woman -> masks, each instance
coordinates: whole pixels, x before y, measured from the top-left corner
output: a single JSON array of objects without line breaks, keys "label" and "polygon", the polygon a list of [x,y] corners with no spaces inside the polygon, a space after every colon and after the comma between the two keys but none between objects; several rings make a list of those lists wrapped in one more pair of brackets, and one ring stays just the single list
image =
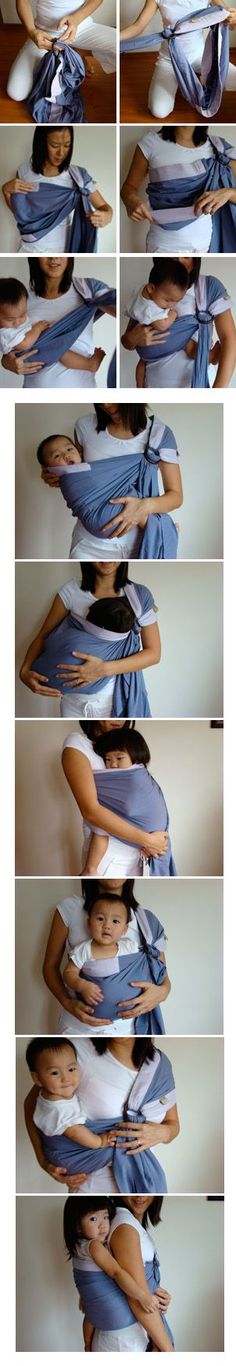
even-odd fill
[{"label": "woman", "polygon": [[[236,330],[230,307],[230,300],[225,288],[215,276],[206,276],[201,273],[201,260],[182,256],[181,261],[188,272],[189,282],[187,291],[176,305],[177,321],[172,324],[173,349],[167,351],[170,344],[170,332],[164,334],[167,341],[167,349],[160,359],[156,358],[145,362],[145,388],[177,388],[205,387],[201,378],[194,381],[195,362],[197,358],[200,327],[197,332],[197,321],[198,315],[202,331],[214,321],[218,342],[209,352],[208,379],[208,386],[214,388],[228,388],[235,368],[236,358]],[[144,325],[130,321],[121,341],[127,351],[141,350],[150,343],[150,334],[152,329],[152,346],[154,328],[150,329]],[[187,355],[184,348],[174,349],[175,328],[177,337],[178,321],[189,318],[192,322],[191,330],[193,358]],[[164,349],[162,333],[155,335],[155,347]],[[127,305],[127,314],[131,319],[132,309],[132,298]],[[211,303],[207,302],[208,290],[211,295]],[[196,316],[196,331],[193,323]]]},{"label": "woman", "polygon": [[[85,1350],[96,1351],[122,1352],[147,1351],[149,1342],[153,1350],[170,1351],[173,1347],[173,1338],[165,1318],[171,1296],[160,1285],[160,1269],[155,1247],[149,1231],[149,1221],[153,1228],[159,1224],[163,1197],[139,1197],[121,1199],[118,1204],[112,1199],[105,1204],[105,1198],[83,1197],[68,1197],[64,1209],[64,1237],[67,1250],[72,1262],[74,1281],[80,1295],[80,1307],[85,1311],[83,1296],[86,1300],[86,1313],[83,1326]],[[135,1269],[135,1279],[141,1292],[148,1289],[155,1295],[156,1312],[147,1315],[135,1299],[128,1298],[128,1290],[124,1288],[121,1293],[119,1275],[113,1281],[109,1264],[109,1272],[97,1273],[104,1259],[99,1254],[96,1266],[96,1248],[98,1252],[101,1244],[112,1252],[115,1267],[127,1276],[127,1254],[130,1247],[132,1254],[128,1269]],[[114,1255],[113,1244],[117,1241],[118,1255]],[[95,1253],[94,1262],[90,1251],[91,1245]]]},{"label": "woman", "polygon": [[[215,0],[146,0],[136,20],[123,30],[121,34],[121,40],[136,38],[145,33],[147,27],[156,15],[158,10],[162,21],[162,29],[170,27],[173,31],[175,24],[189,16],[190,20],[189,31],[181,36],[181,49],[186,60],[192,68],[193,72],[201,72],[201,67],[206,37],[206,33],[199,23],[199,28],[191,30],[191,21],[196,14],[211,8],[211,4]],[[174,108],[176,95],[178,90],[178,80],[171,59],[168,42],[163,40],[155,65],[148,95],[148,107],[154,118],[162,119],[168,116]],[[230,62],[225,83],[225,90],[236,90],[236,69]],[[192,101],[194,105],[194,91]]]},{"label": "woman", "polygon": [[92,51],[105,73],[115,70],[116,54],[116,33],[114,28],[95,22],[91,16],[101,7],[101,0],[70,0],[69,9],[65,0],[37,0],[35,17],[29,0],[16,0],[17,13],[27,35],[28,40],[21,50],[11,68],[8,80],[7,91],[10,98],[16,101],[23,101],[27,99],[32,87],[33,79],[46,52],[51,52],[53,45],[53,38],[58,35],[58,41],[63,34],[63,46],[69,45],[83,51]]},{"label": "woman", "polygon": [[[73,257],[41,257],[40,260],[28,257],[30,277],[29,304],[29,319],[32,324],[42,320],[52,325],[71,314],[82,306],[84,302],[98,296],[99,310],[115,314],[114,306],[102,308],[102,294],[107,292],[107,286],[100,281],[89,279],[73,279],[74,263]],[[3,367],[15,374],[24,376],[24,388],[84,388],[96,386],[95,374],[101,364],[104,354],[99,347],[94,350],[93,335],[93,321],[89,320],[69,350],[65,350],[58,361],[52,364],[45,364],[41,361],[19,358],[13,353],[4,356],[2,362]],[[47,333],[47,343],[50,351],[49,333]]]},{"label": "woman", "polygon": [[[125,1157],[127,1170],[135,1175],[136,1167],[132,1163],[139,1165],[145,1183],[146,1161],[144,1154],[150,1152],[151,1161],[157,1145],[174,1141],[179,1132],[179,1123],[172,1069],[166,1058],[168,1081],[162,1101],[158,1097],[158,1077],[160,1073],[160,1095],[165,1055],[156,1048],[150,1039],[115,1038],[90,1040],[76,1038],[76,1048],[80,1070],[80,1101],[89,1123],[106,1127],[107,1119],[116,1139],[116,1149],[122,1162],[122,1140],[127,1139]],[[37,1090],[34,1085],[26,1099],[25,1106],[26,1126],[39,1164],[59,1181],[65,1176],[68,1187],[74,1190],[83,1185],[84,1192],[97,1193],[105,1188],[108,1195],[116,1193],[118,1189],[112,1166],[107,1164],[86,1176],[86,1165],[72,1176],[66,1169],[66,1161],[63,1172],[50,1162],[50,1158],[44,1156],[41,1138],[33,1119]],[[132,1104],[132,1116],[137,1111],[137,1119],[125,1117],[138,1076],[140,1101]],[[159,1172],[156,1176],[159,1194],[166,1190],[166,1178],[162,1167],[158,1162]],[[147,1099],[148,1091],[151,1095],[154,1080],[154,1099]]]},{"label": "woman", "polygon": [[[122,458],[134,454],[140,457],[140,453],[149,453],[149,439],[156,466],[156,496],[142,497],[140,490],[138,498],[133,496],[131,491],[126,497],[111,499],[111,519],[103,529],[109,534],[97,536],[89,531],[80,518],[76,520],[71,543],[70,558],[82,560],[102,558],[110,563],[111,549],[114,560],[142,558],[142,531],[154,514],[164,526],[164,516],[172,529],[171,511],[182,505],[183,497],[178,451],[175,438],[170,428],[164,425],[158,418],[149,416],[147,406],[143,404],[94,404],[94,412],[78,418],[75,428],[75,440],[83,461],[87,461],[93,466],[94,462],[110,460],[118,456]],[[56,471],[42,469],[42,479],[53,489],[59,486],[60,481]],[[174,549],[166,558],[175,558],[177,551],[177,537],[175,528]],[[124,505],[114,517],[112,506],[118,501]],[[158,482],[159,469],[161,476],[164,492],[159,495]],[[165,543],[159,558],[165,558]],[[117,464],[116,475],[118,486],[119,472]],[[134,484],[134,476],[132,472],[131,489]],[[106,474],[106,467],[104,463],[104,478]]]},{"label": "woman", "polygon": [[83,818],[84,828],[83,865],[87,860],[91,834],[91,827],[97,827],[109,837],[106,853],[102,857],[99,868],[99,874],[120,877],[144,875],[144,858],[151,859],[155,856],[159,861],[159,875],[162,875],[161,868],[162,857],[167,853],[169,842],[168,832],[161,830],[150,833],[115,813],[98,800],[95,775],[104,773],[104,761],[94,749],[96,739],[112,729],[121,727],[127,723],[117,720],[113,722],[101,720],[97,722],[80,722],[80,731],[72,732],[64,742],[62,754],[62,764],[64,773]]},{"label": "woman", "polygon": [[[93,178],[82,166],[71,166],[74,137],[73,127],[50,128],[37,126],[33,138],[32,154],[29,161],[20,165],[14,178],[6,182],[2,188],[7,206],[17,219],[20,235],[20,251],[27,254],[29,247],[29,234],[31,242],[33,234],[30,217],[32,194],[36,215],[42,199],[42,215],[44,211],[44,200],[43,189],[49,185],[50,190],[59,191],[61,187],[71,194],[75,186],[80,219],[87,219],[94,229],[105,227],[111,220],[113,215],[111,206],[107,204],[97,189]],[[67,211],[65,195],[65,216],[61,217],[63,210],[58,211],[58,221],[54,227],[55,209],[54,201],[57,194],[51,193],[51,216],[53,220],[42,236],[38,227],[35,236],[35,251],[37,255],[46,252],[65,252],[70,248],[71,232],[75,216],[75,210]],[[24,204],[26,198],[29,217],[28,223],[21,222],[21,198]],[[94,236],[94,244],[84,245],[83,235],[79,250],[96,250],[96,230]],[[35,190],[37,190],[37,198],[35,202]],[[17,194],[17,205],[14,201]]]},{"label": "woman", "polygon": [[[122,897],[129,911],[129,935],[134,939],[134,946],[138,948],[141,942],[137,914],[139,907],[133,891],[134,880],[107,879],[83,880],[81,886],[82,898],[76,894],[69,896],[57,905],[54,915],[46,948],[43,966],[43,974],[46,984],[61,1007],[58,1022],[58,1033],[86,1034],[99,1031],[106,1028],[106,1020],[95,1020],[93,1007],[73,996],[66,987],[62,975],[61,966],[65,952],[70,953],[87,935],[87,909],[98,894],[108,892]],[[139,993],[132,1003],[121,1000],[119,1007],[119,1034],[125,1033],[128,1021],[131,1034],[135,1033],[135,1021],[139,1019],[140,1014],[147,1014],[167,999],[171,988],[167,971],[162,984],[158,986],[151,982],[138,982],[135,973],[134,988],[137,983]],[[161,961],[166,964],[165,951],[165,935],[163,927],[157,918],[156,925],[156,935]]]},{"label": "woman", "polygon": [[[150,224],[146,242],[146,252],[174,253],[182,251],[187,253],[236,250],[236,209],[228,222],[229,206],[236,206],[236,149],[213,133],[208,136],[208,129],[199,125],[168,126],[159,131],[150,130],[142,137],[137,145],[121,194],[129,218],[134,222],[146,221]],[[140,188],[148,174],[149,183],[147,187],[147,202],[140,197]],[[227,245],[227,236],[230,229],[230,245]],[[217,225],[217,243],[215,239],[215,221]],[[221,182],[221,187],[216,188],[215,180]]]},{"label": "woman", "polygon": [[[143,669],[159,662],[161,649],[153,595],[142,585],[130,584],[127,563],[98,563],[82,565],[81,586],[74,579],[66,583],[57,593],[47,617],[27,650],[20,672],[21,681],[34,692],[43,696],[61,697],[60,705],[61,715],[70,717],[116,715],[115,698],[115,687],[116,677],[138,673]],[[63,621],[76,630],[76,622],[86,622],[88,610],[96,600],[125,597],[135,612],[135,631],[141,639],[142,648],[109,664],[93,654],[94,635],[91,641],[89,635],[84,630],[84,650],[86,662],[77,663],[75,659],[63,669],[63,647],[58,643],[58,690],[46,685],[41,674],[34,670],[34,661],[45,651],[47,639],[57,630]],[[69,690],[61,696],[60,683]],[[81,662],[81,652],[77,649],[77,657]],[[86,685],[91,687],[91,692],[86,694]],[[126,714],[130,714],[128,698]],[[98,684],[98,689],[93,693],[94,684]],[[66,635],[64,635],[64,648],[66,644]],[[81,685],[85,691],[80,693]]]}]

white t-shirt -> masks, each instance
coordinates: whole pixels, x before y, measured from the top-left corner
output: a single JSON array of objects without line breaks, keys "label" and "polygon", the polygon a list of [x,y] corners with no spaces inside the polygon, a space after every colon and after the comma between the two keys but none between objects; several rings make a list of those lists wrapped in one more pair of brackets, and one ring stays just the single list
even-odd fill
[{"label": "white t-shirt", "polygon": [[[149,362],[146,367],[146,387],[174,387],[191,388],[194,361],[190,360],[183,349],[153,362]],[[196,302],[195,287],[193,283],[186,292],[182,299],[176,304],[176,309],[178,317],[188,316],[196,314]],[[216,366],[209,365],[208,372],[209,384],[212,385],[216,374]],[[221,305],[220,312],[224,312],[230,306],[229,302],[223,300]],[[197,338],[198,331],[196,325],[196,331],[195,338]]]},{"label": "white t-shirt", "polygon": [[[125,877],[141,875],[143,867],[142,855],[139,853],[139,849],[109,835],[106,854],[102,858],[98,871],[99,876]],[[88,737],[78,731],[70,734],[63,743],[63,752],[67,747],[76,749],[88,759],[94,773],[106,771],[103,759],[94,752],[92,744]],[[83,822],[85,840],[83,852],[83,859],[87,855],[91,834],[90,828]]]},{"label": "white t-shirt", "polygon": [[[113,700],[115,679],[113,675],[105,685],[92,696],[75,690],[70,694],[64,695],[60,705],[61,715],[67,717],[104,717],[109,718],[113,711]],[[97,599],[91,592],[82,590],[76,580],[72,580],[61,587],[58,591],[65,607],[76,616],[86,618],[90,607]],[[136,620],[141,628],[156,622],[156,611],[150,610],[143,613],[139,607],[137,590],[134,584],[134,600],[132,604],[136,614]],[[121,589],[118,595],[123,597],[125,590]]]},{"label": "white t-shirt", "polygon": [[[117,438],[110,434],[108,430],[97,432],[97,415],[91,413],[79,418],[75,425],[76,436],[83,449],[84,459],[92,463],[98,460],[129,454],[130,450],[134,451],[144,451],[147,442],[148,426],[140,434],[125,439]],[[92,558],[110,561],[112,549],[112,560],[118,560],[138,557],[141,535],[135,527],[126,535],[119,538],[97,538],[86,531],[78,518],[73,532],[70,553],[70,557],[81,560]],[[155,417],[152,429],[152,445],[155,445],[155,439],[159,440],[159,424]],[[178,463],[178,454],[176,450],[173,454],[173,463]],[[167,458],[164,448],[160,455],[163,460]],[[111,518],[113,513],[111,505]]]},{"label": "white t-shirt", "polygon": [[[103,1056],[98,1056],[90,1040],[84,1039],[80,1041],[76,1038],[75,1042],[80,1069],[80,1098],[86,1114],[87,1121],[93,1122],[99,1119],[109,1119],[122,1118],[124,1105],[127,1100],[137,1073],[133,1068],[125,1066],[113,1056],[108,1048]],[[83,1186],[83,1193],[91,1193],[104,1192],[104,1170],[106,1175],[106,1194],[117,1192],[116,1184],[110,1166],[91,1175]],[[150,1150],[155,1152],[155,1148]]]},{"label": "white t-shirt", "polygon": [[145,1229],[142,1226],[129,1209],[124,1208],[117,1206],[116,1212],[112,1220],[109,1238],[109,1242],[111,1241],[113,1232],[119,1227],[126,1225],[130,1226],[135,1229],[138,1233],[143,1264],[152,1261],[154,1253],[154,1244],[149,1232]]},{"label": "white t-shirt", "polygon": [[[79,10],[85,2],[85,0],[72,0],[68,0],[68,4],[61,0],[37,0],[36,17],[36,26],[43,30],[53,32],[57,27],[57,23],[65,16]],[[83,21],[83,29],[88,21]]]},{"label": "white t-shirt", "polygon": [[[71,961],[80,969],[85,964],[90,961],[99,961],[92,950],[92,939],[79,943],[69,956]],[[114,967],[117,962],[117,958],[134,953],[133,939],[130,939],[124,932],[124,937],[121,937],[118,943],[117,952],[112,956],[108,955],[110,963],[114,962]],[[107,957],[104,951],[104,959]]]},{"label": "white t-shirt", "polygon": [[22,324],[18,327],[0,328],[0,354],[3,355],[10,353],[15,347],[23,341],[28,331],[30,331],[32,324],[27,318],[24,324]]},{"label": "white t-shirt", "polygon": [[59,1098],[55,1098],[51,1100],[44,1098],[41,1093],[38,1096],[33,1118],[36,1125],[45,1135],[61,1135],[69,1128],[77,1124],[85,1124],[87,1115],[83,1112],[77,1091],[71,1099]]},{"label": "white t-shirt", "polygon": [[[187,5],[185,0],[156,0],[157,5],[163,22],[163,28],[170,25],[173,27],[177,22],[186,18],[186,15],[190,15],[207,8],[207,0],[188,0]],[[200,29],[181,36],[181,45],[190,63],[191,62],[200,60],[206,36],[206,29],[203,35]],[[161,50],[168,54],[168,43],[163,42]]]},{"label": "white t-shirt", "polygon": [[[203,160],[212,158],[212,148],[209,138],[204,143],[197,147],[184,147],[180,144],[166,141],[154,130],[150,129],[139,141],[138,145],[148,163],[149,175],[150,182],[162,182],[163,170],[167,165],[170,169],[170,179],[177,179],[182,178],[184,174],[188,175],[189,168],[200,175]],[[166,253],[172,252],[187,251],[194,253],[209,252],[212,230],[212,215],[203,213],[198,217],[193,216],[191,223],[172,231],[162,227],[158,221],[159,210],[152,210],[153,222],[149,229],[146,244],[147,251],[151,253],[157,249]]]},{"label": "white t-shirt", "polygon": [[[29,313],[31,324],[42,319],[49,323],[54,323],[81,306],[88,295],[87,289],[84,287],[85,281],[78,281],[81,290],[80,294],[73,282],[67,292],[54,299],[44,298],[34,294],[33,290],[29,290]],[[24,387],[37,388],[70,387],[74,388],[95,387],[95,376],[89,371],[71,370],[58,362],[51,366],[44,366],[42,370],[24,378]],[[92,356],[94,351],[93,330],[93,322],[91,318],[82,333],[70,348],[73,352],[86,356]]]},{"label": "white t-shirt", "polygon": [[135,319],[145,325],[151,324],[156,321],[160,320],[162,321],[168,318],[170,309],[164,309],[158,306],[153,299],[146,298],[141,291],[134,291],[127,302],[126,309],[126,315]]},{"label": "white t-shirt", "polygon": [[[45,252],[55,252],[58,254],[66,251],[68,244],[68,230],[73,220],[73,211],[66,215],[62,222],[39,238],[31,244],[28,236],[27,240],[21,235],[21,242],[20,251],[29,255],[29,252],[39,255]],[[59,188],[73,189],[73,182],[68,169],[60,172],[60,174],[48,177],[41,173],[36,173],[32,168],[30,160],[28,163],[23,163],[17,171],[17,175],[28,183],[32,183],[35,189],[41,185],[54,185]],[[96,187],[95,183],[92,178],[88,183],[88,190],[93,191]]]}]

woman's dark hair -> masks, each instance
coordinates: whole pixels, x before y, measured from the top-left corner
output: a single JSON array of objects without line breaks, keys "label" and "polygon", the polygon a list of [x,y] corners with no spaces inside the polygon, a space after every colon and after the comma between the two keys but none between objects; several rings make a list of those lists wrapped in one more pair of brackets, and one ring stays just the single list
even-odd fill
[{"label": "woman's dark hair", "polygon": [[[46,282],[40,261],[40,258],[34,257],[28,257],[29,272],[30,278],[30,287],[37,297],[46,297]],[[67,261],[59,287],[59,295],[66,293],[69,290],[72,280],[74,265],[74,257],[70,257]]]},{"label": "woman's dark hair", "polygon": [[[142,1220],[142,1227],[147,1228],[148,1225],[149,1220],[153,1227],[158,1225],[161,1220],[161,1210],[163,1202],[163,1196],[159,1197],[155,1196],[152,1201],[151,1205],[149,1207],[144,1213]],[[126,1199],[123,1196],[117,1203],[117,1207],[128,1208]]]},{"label": "woman's dark hair", "polygon": [[106,732],[97,739],[94,745],[95,752],[105,759],[106,755],[112,751],[118,749],[124,752],[128,752],[133,764],[142,764],[146,766],[150,761],[150,751],[143,736],[137,731],[127,733],[123,730],[117,734],[116,730]]},{"label": "woman's dark hair", "polygon": [[199,278],[201,267],[201,258],[194,258],[193,263],[191,269],[188,274],[188,288],[192,285],[197,283]]},{"label": "woman's dark hair", "polygon": [[[89,911],[90,904],[100,895],[100,884],[99,879],[85,879],[81,878],[81,888],[84,901],[84,908],[86,912]],[[122,889],[122,899],[127,907],[127,909],[131,909],[135,911],[138,907],[138,902],[135,897],[133,892],[134,884],[134,879],[126,879],[123,884]],[[114,897],[116,895],[115,888],[113,893]]]},{"label": "woman's dark hair", "polygon": [[[207,141],[208,135],[208,127],[196,126],[193,133],[193,145],[197,147],[198,146],[203,144]],[[176,143],[177,126],[167,125],[161,129],[160,135],[164,141],[168,141],[174,143]]]},{"label": "woman's dark hair", "polygon": [[[80,720],[80,727],[87,737],[92,743],[95,749],[95,742],[99,734],[99,721],[86,721]],[[120,730],[123,729],[127,730],[129,729],[133,730],[135,726],[135,721],[128,719],[124,721],[124,725],[122,728],[118,728],[120,735]],[[112,728],[112,719],[111,721],[111,730]],[[114,728],[113,730],[113,736],[114,734]]]},{"label": "woman's dark hair", "polygon": [[77,1055],[75,1046],[72,1040],[63,1038],[58,1036],[54,1037],[50,1036],[49,1037],[43,1036],[41,1037],[37,1037],[31,1040],[26,1049],[26,1061],[31,1072],[35,1071],[37,1067],[37,1062],[43,1053],[48,1050],[52,1050],[56,1053],[60,1053],[65,1045],[69,1044],[77,1062]]},{"label": "woman's dark hair", "polygon": [[[136,436],[146,428],[148,416],[147,409],[147,405],[142,403],[120,403],[117,404],[124,426],[127,431],[131,431],[132,435]],[[105,431],[111,420],[111,414],[105,410],[101,404],[94,404],[97,420],[97,431]]]},{"label": "woman's dark hair", "polygon": [[[96,579],[96,564],[92,562],[87,562],[81,563],[81,585],[82,591],[88,591],[94,594]],[[114,587],[117,592],[129,582],[128,573],[128,562],[122,562],[117,566],[114,581]]]},{"label": "woman's dark hair", "polygon": [[135,614],[126,596],[116,597],[99,598],[90,606],[86,620],[98,627],[120,634],[133,631],[135,626]]},{"label": "woman's dark hair", "polygon": [[[31,162],[33,171],[37,174],[42,174],[45,162],[48,156],[48,135],[54,132],[58,132],[58,127],[37,126],[34,132],[32,150]],[[70,137],[70,147],[68,152],[61,164],[59,170],[59,175],[69,167],[73,151],[74,135],[73,128],[69,125],[68,130]]]},{"label": "woman's dark hair", "polygon": [[115,1213],[115,1206],[113,1200],[104,1196],[96,1197],[78,1196],[74,1195],[67,1198],[64,1208],[63,1222],[64,1228],[64,1240],[70,1258],[76,1255],[79,1240],[81,1236],[80,1225],[81,1218],[90,1213],[102,1209],[107,1209],[110,1220]]},{"label": "woman's dark hair", "polygon": [[[132,1060],[135,1067],[140,1068],[145,1061],[153,1061],[155,1054],[155,1047],[150,1037],[146,1038],[141,1037],[134,1040],[132,1051]],[[108,1039],[102,1038],[94,1040],[93,1038],[91,1039],[92,1045],[99,1056],[102,1056],[109,1049],[110,1043],[109,1037]]]},{"label": "woman's dark hair", "polygon": [[189,281],[189,274],[185,266],[176,258],[167,258],[154,258],[154,263],[149,276],[149,282],[156,286],[158,286],[168,282],[182,289],[187,289]]},{"label": "woman's dark hair", "polygon": [[121,895],[113,893],[111,891],[98,892],[93,898],[93,900],[91,900],[87,909],[87,913],[89,920],[90,920],[93,909],[95,905],[104,900],[114,904],[120,904],[121,907],[124,906],[126,910],[126,917],[127,915],[126,923],[128,924],[130,920],[130,907],[126,903],[125,899]]}]

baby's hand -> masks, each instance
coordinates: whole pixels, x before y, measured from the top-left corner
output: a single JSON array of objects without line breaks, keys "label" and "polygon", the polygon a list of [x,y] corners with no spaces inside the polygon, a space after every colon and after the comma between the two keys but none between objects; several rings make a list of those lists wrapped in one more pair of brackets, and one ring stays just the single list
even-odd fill
[{"label": "baby's hand", "polygon": [[197,343],[192,339],[190,339],[186,345],[184,349],[186,354],[188,358],[194,360],[196,354],[197,348]]},{"label": "baby's hand", "polygon": [[49,323],[45,321],[41,321],[32,326],[31,335],[32,337],[32,332],[34,332],[35,336],[35,340],[37,340],[43,332],[49,328]]},{"label": "baby's hand", "polygon": [[145,387],[145,362],[141,359],[140,359],[137,365],[136,370],[136,387],[141,389]]},{"label": "baby's hand", "polygon": [[100,1147],[103,1149],[109,1146],[114,1145],[116,1140],[115,1141],[114,1133],[113,1131],[110,1131],[106,1132],[102,1135],[100,1135],[101,1142],[100,1143]]},{"label": "baby's hand", "polygon": [[95,350],[89,361],[89,369],[92,373],[96,373],[99,368],[106,353],[102,348],[95,348]]},{"label": "baby's hand", "polygon": [[155,1298],[155,1295],[151,1295],[149,1291],[140,1291],[138,1297],[138,1301],[142,1307],[146,1312],[151,1313],[155,1312],[157,1308],[157,1302]]},{"label": "baby's hand", "polygon": [[78,984],[78,988],[79,994],[81,994],[84,1000],[90,1005],[95,1005],[103,1000],[103,994],[100,988],[94,983],[86,981],[80,977]]}]

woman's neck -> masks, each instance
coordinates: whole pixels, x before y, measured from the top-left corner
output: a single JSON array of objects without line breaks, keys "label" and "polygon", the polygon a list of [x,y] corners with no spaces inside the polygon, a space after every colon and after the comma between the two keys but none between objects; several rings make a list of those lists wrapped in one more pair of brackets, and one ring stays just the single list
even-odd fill
[{"label": "woman's neck", "polygon": [[195,146],[192,132],[191,127],[187,126],[183,128],[178,128],[176,132],[176,143],[188,147],[193,147]]},{"label": "woman's neck", "polygon": [[130,1067],[135,1071],[139,1070],[135,1066],[133,1060],[133,1054],[134,1040],[132,1036],[129,1038],[123,1039],[121,1038],[112,1040],[109,1044],[109,1052],[119,1061],[125,1066]]},{"label": "woman's neck", "polygon": [[59,297],[60,291],[60,285],[61,281],[56,280],[48,278],[45,281],[45,298],[49,299],[53,299]]},{"label": "woman's neck", "polygon": [[60,167],[53,167],[50,162],[46,160],[43,166],[43,175],[47,177],[52,177],[54,178],[60,175]]},{"label": "woman's neck", "polygon": [[95,583],[94,594],[96,598],[111,597],[115,597],[116,595],[115,585],[116,569],[106,574],[102,574],[96,573],[95,579]]}]

